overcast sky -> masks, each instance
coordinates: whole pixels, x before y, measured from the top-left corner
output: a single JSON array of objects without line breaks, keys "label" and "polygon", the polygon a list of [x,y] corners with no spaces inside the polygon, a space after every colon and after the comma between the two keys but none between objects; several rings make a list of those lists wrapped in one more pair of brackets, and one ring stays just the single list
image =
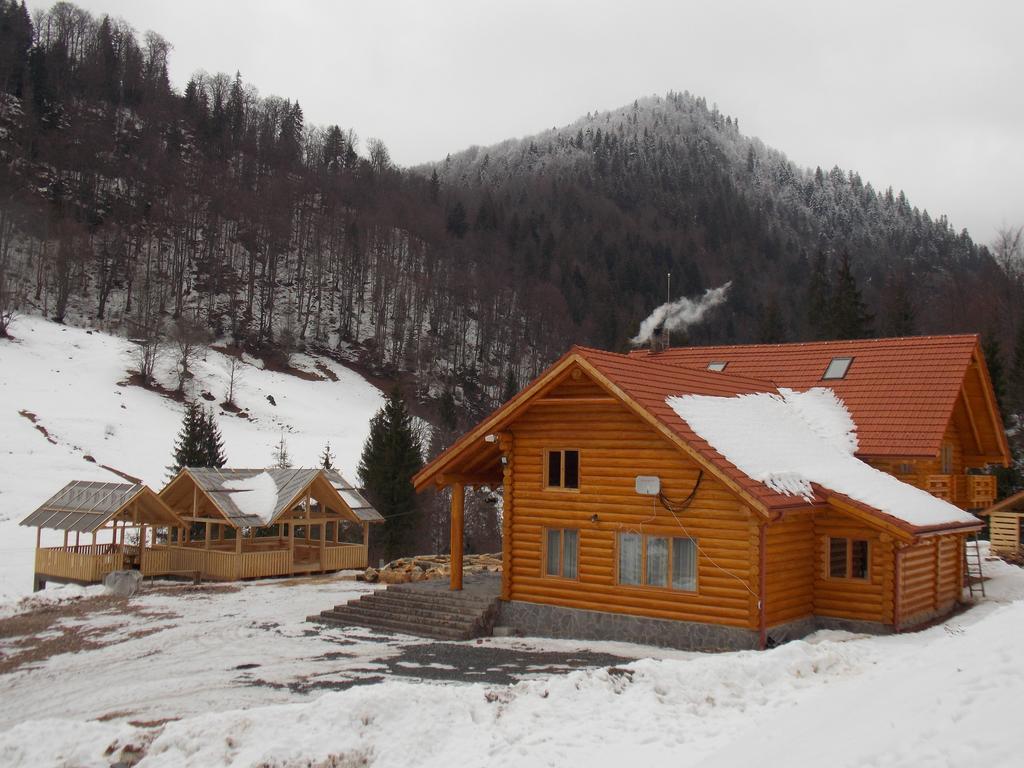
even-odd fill
[{"label": "overcast sky", "polygon": [[[1024,224],[1024,44],[1024,2],[977,0],[919,2],[764,2],[530,1],[434,0],[335,2],[328,0],[78,0],[91,11],[123,17],[141,33],[151,28],[172,41],[171,79],[180,90],[194,70],[240,72],[264,94],[299,99],[308,123],[334,123],[386,142],[396,163],[408,165],[434,160],[474,144],[487,144],[568,123],[590,110],[615,108],[647,94],[686,89],[740,119],[741,132],[758,136],[801,165],[852,168],[877,187],[904,188],[913,203],[970,230],[977,241],[990,242],[999,226]],[[33,9],[52,3],[29,0]]]}]

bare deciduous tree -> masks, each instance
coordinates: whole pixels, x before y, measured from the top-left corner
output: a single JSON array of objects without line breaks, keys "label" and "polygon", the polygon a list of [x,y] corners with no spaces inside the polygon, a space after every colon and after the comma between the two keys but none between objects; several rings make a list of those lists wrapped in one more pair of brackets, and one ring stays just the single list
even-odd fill
[{"label": "bare deciduous tree", "polygon": [[228,377],[228,390],[226,394],[225,404],[235,406],[235,394],[236,388],[242,379],[244,374],[244,363],[241,358],[241,351],[236,349],[228,353],[227,371]]},{"label": "bare deciduous tree", "polygon": [[9,280],[4,272],[0,270],[0,338],[9,338],[8,329],[15,319],[20,302],[14,288],[9,285]]},{"label": "bare deciduous tree", "polygon": [[175,351],[175,361],[177,366],[178,384],[177,391],[182,393],[186,380],[192,377],[191,367],[199,357],[209,337],[205,327],[196,319],[186,314],[176,320],[170,330],[169,337]]},{"label": "bare deciduous tree", "polygon": [[159,291],[148,278],[141,288],[136,306],[137,312],[136,317],[128,322],[133,339],[138,345],[137,359],[139,366],[138,372],[145,387],[150,385],[163,348],[164,338],[164,325],[160,307]]}]

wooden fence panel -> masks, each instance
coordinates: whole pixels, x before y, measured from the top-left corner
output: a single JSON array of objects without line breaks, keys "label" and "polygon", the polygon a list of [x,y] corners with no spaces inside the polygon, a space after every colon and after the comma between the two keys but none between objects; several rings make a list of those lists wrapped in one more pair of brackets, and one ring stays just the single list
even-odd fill
[{"label": "wooden fence panel", "polygon": [[330,546],[326,549],[324,561],[321,565],[322,570],[364,569],[367,564],[367,548],[361,544],[351,544]]},{"label": "wooden fence panel", "polygon": [[260,578],[264,577],[286,575],[291,572],[291,553],[287,550],[271,550],[260,552],[251,552],[234,555],[239,561],[237,566],[238,578]]},{"label": "wooden fence panel", "polygon": [[35,558],[35,570],[38,574],[84,582],[100,582],[106,574],[124,568],[124,555],[119,549],[103,554],[84,553],[75,551],[76,547],[37,548]]},{"label": "wooden fence panel", "polygon": [[146,548],[142,550],[140,561],[140,570],[144,576],[154,576],[168,573],[173,570],[171,567],[171,562],[172,558],[171,553],[168,549],[158,549]]}]

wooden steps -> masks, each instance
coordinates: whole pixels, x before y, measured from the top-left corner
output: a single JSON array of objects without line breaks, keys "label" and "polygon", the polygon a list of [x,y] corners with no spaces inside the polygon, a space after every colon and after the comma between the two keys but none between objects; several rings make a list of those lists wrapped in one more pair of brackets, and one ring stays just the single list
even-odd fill
[{"label": "wooden steps", "polygon": [[371,593],[308,618],[309,621],[336,626],[359,626],[390,634],[404,634],[446,640],[463,640],[490,635],[497,607],[497,595],[467,592],[455,592],[436,589],[419,589],[414,585],[396,585]]}]

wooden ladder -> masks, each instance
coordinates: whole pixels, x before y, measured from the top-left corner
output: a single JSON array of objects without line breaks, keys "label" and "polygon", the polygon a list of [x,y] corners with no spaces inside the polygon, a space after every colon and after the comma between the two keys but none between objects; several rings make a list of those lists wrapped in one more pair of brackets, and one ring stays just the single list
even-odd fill
[{"label": "wooden ladder", "polygon": [[964,570],[967,587],[971,596],[975,597],[976,591],[980,591],[981,596],[985,597],[985,590],[979,539],[978,534],[974,533],[965,541],[964,554]]}]

